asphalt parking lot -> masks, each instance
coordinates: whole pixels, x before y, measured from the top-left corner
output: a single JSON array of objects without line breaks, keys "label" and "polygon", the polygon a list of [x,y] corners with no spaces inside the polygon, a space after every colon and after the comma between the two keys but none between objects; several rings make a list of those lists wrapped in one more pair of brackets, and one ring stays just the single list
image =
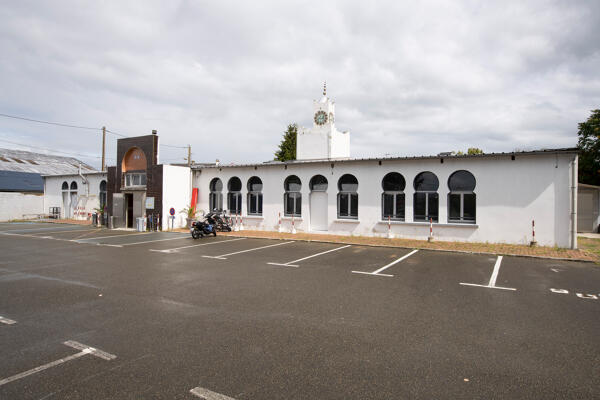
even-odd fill
[{"label": "asphalt parking lot", "polygon": [[0,399],[317,399],[600,398],[600,267],[590,263],[322,243],[217,236],[194,240],[187,233],[151,233],[99,230],[91,227],[41,224],[0,224]]}]

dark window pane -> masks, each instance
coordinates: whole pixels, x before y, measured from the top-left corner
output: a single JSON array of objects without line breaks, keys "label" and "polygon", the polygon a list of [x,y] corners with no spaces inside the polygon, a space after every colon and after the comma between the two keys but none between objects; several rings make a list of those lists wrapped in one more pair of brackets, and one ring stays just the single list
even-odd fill
[{"label": "dark window pane", "polygon": [[404,193],[395,194],[396,210],[395,218],[404,220],[405,216],[405,197]]},{"label": "dark window pane", "polygon": [[386,219],[389,217],[394,217],[393,213],[394,199],[394,195],[390,194],[383,194],[382,196],[383,218]]},{"label": "dark window pane", "polygon": [[474,191],[476,184],[475,177],[469,172],[464,170],[460,170],[453,173],[448,180],[448,184],[450,191]]},{"label": "dark window pane", "polygon": [[345,193],[340,193],[339,195],[338,193],[339,213],[338,211],[339,216],[348,216],[348,207],[349,195]]},{"label": "dark window pane", "polygon": [[429,210],[428,217],[432,219],[434,223],[438,221],[438,194],[436,193],[427,193],[428,197],[428,206]]},{"label": "dark window pane", "polygon": [[242,186],[241,181],[240,179],[236,177],[233,177],[229,180],[228,185],[228,190],[233,192],[240,191]]},{"label": "dark window pane", "polygon": [[415,177],[414,184],[414,189],[417,191],[437,191],[438,187],[439,187],[439,183],[438,179],[436,175],[430,172],[423,172]]},{"label": "dark window pane", "polygon": [[350,197],[350,206],[351,204],[350,211],[350,216],[354,217],[358,217],[358,194],[351,194]]},{"label": "dark window pane", "polygon": [[449,197],[448,211],[450,220],[460,220],[460,194],[450,194]]},{"label": "dark window pane", "polygon": [[395,172],[391,172],[386,175],[383,179],[382,184],[384,191],[403,191],[405,187],[405,181],[404,177],[400,174]]},{"label": "dark window pane", "polygon": [[215,178],[211,181],[210,186],[210,191],[222,191],[223,187],[223,185],[220,179],[219,178]]},{"label": "dark window pane", "polygon": [[315,175],[311,180],[309,184],[310,189],[313,191],[326,191],[328,186],[328,182],[326,178],[324,176],[320,175]]},{"label": "dark window pane", "polygon": [[253,194],[248,194],[248,212],[251,214],[255,214],[257,211],[256,206],[257,200],[257,196]]},{"label": "dark window pane", "polygon": [[296,176],[292,175],[287,178],[286,179],[284,183],[284,189],[287,191],[300,191],[301,189],[301,183],[300,179]]},{"label": "dark window pane", "polygon": [[341,177],[340,178],[338,182],[338,187],[340,191],[349,192],[356,192],[358,188],[358,181],[353,175],[349,174],[346,174]]},{"label": "dark window pane", "polygon": [[248,191],[262,191],[262,187],[263,187],[261,179],[255,176],[249,179],[248,184]]},{"label": "dark window pane", "polygon": [[258,194],[258,200],[257,213],[262,215],[263,209],[262,210],[263,202],[263,196],[262,194]]},{"label": "dark window pane", "polygon": [[141,175],[141,185],[145,185],[147,184],[146,175],[145,173]]},{"label": "dark window pane", "polygon": [[294,211],[294,199],[292,195],[294,194],[290,193],[286,193],[284,194],[285,214],[288,215],[292,215]]},{"label": "dark window pane", "polygon": [[476,195],[474,194],[464,194],[464,204],[463,211],[464,219],[468,221],[475,221],[476,219]]},{"label": "dark window pane", "polygon": [[302,206],[301,198],[301,194],[299,193],[294,193],[295,201],[295,214],[296,216],[300,216],[301,214],[301,204]]},{"label": "dark window pane", "polygon": [[413,206],[414,212],[414,221],[421,221],[426,220],[426,214],[425,210],[426,206],[426,193],[414,193],[414,202]]}]

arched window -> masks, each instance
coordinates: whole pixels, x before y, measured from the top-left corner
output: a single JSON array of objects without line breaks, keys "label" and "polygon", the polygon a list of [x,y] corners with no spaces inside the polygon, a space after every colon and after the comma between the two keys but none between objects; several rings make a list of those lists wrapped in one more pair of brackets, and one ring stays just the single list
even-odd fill
[{"label": "arched window", "polygon": [[475,177],[469,172],[464,170],[460,170],[453,173],[448,180],[448,185],[450,192],[448,195],[448,218],[449,222],[468,223],[475,223],[476,219],[476,194],[473,192],[476,185]]},{"label": "arched window", "polygon": [[413,205],[414,221],[420,221],[429,222],[430,218],[434,222],[438,222],[438,216],[439,200],[437,191],[439,186],[438,178],[431,172],[422,172],[415,177],[414,184],[415,193],[414,194]]},{"label": "arched window", "polygon": [[263,200],[262,189],[263,185],[261,180],[259,177],[253,176],[248,180],[247,187],[248,192],[247,197],[247,211],[249,215],[262,215],[263,204]]},{"label": "arched window", "polygon": [[69,185],[66,181],[62,183],[62,190],[64,191],[68,191],[69,189]]},{"label": "arched window", "polygon": [[346,174],[341,176],[338,182],[338,218],[349,219],[358,219],[358,195],[357,191],[358,187],[358,180],[352,174]]},{"label": "arched window", "polygon": [[104,179],[100,182],[99,189],[99,201],[100,209],[104,210],[105,206],[106,206],[107,194],[107,183]]},{"label": "arched window", "polygon": [[211,180],[209,187],[210,191],[209,196],[209,209],[212,211],[216,210],[221,211],[223,210],[223,197],[222,192],[223,186],[222,182],[219,178],[215,178]]},{"label": "arched window", "polygon": [[242,199],[241,192],[242,184],[240,179],[236,177],[231,177],[228,183],[228,209],[231,214],[241,214],[242,210]]},{"label": "arched window", "polygon": [[383,177],[382,184],[383,191],[382,196],[382,216],[383,220],[389,220],[405,221],[405,196],[404,191],[406,183],[404,177],[400,174],[396,172],[390,172]]},{"label": "arched window", "polygon": [[76,192],[78,188],[77,183],[74,181],[73,181],[70,186],[70,190]]},{"label": "arched window", "polygon": [[311,179],[309,183],[310,190],[314,192],[323,192],[327,191],[328,186],[328,182],[327,180],[324,176],[320,175],[316,175],[311,178]]},{"label": "arched window", "polygon": [[301,181],[296,175],[288,176],[284,182],[284,216],[290,216],[301,217],[301,202],[302,202],[300,190],[301,190]]}]

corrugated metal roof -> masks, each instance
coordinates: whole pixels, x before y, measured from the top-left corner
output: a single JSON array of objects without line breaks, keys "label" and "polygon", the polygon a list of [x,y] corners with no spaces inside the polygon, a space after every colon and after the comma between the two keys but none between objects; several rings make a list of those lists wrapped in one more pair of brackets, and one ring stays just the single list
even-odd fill
[{"label": "corrugated metal roof", "polygon": [[80,163],[82,168],[82,173],[88,173],[96,170],[88,164],[82,162],[76,158],[36,153],[18,150],[4,149],[0,148],[0,171],[11,171],[33,173],[46,175],[77,174]]},{"label": "corrugated metal roof", "polygon": [[0,171],[0,191],[5,192],[36,192],[43,193],[44,188],[43,179],[39,173],[33,173],[14,171]]},{"label": "corrugated metal roof", "polygon": [[450,154],[444,154],[424,156],[385,157],[357,158],[327,159],[301,160],[295,160],[282,162],[280,161],[272,160],[260,163],[236,164],[194,164],[191,168],[197,170],[207,168],[229,168],[244,167],[267,166],[288,165],[333,162],[337,163],[344,162],[371,161],[389,161],[410,160],[433,159],[438,159],[442,158],[446,159],[455,158],[480,158],[519,155],[536,155],[560,153],[571,153],[576,154],[579,150],[576,148],[560,148],[556,149],[545,149],[529,151],[509,152],[494,153],[454,155]]}]

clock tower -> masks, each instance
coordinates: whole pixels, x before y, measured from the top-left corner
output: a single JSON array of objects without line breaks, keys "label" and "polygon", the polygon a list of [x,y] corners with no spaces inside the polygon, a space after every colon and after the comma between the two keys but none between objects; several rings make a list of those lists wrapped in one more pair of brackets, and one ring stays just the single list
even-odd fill
[{"label": "clock tower", "polygon": [[350,157],[349,144],[349,131],[341,132],[335,128],[335,103],[327,97],[325,83],[322,99],[313,101],[313,128],[308,128],[300,127],[297,138],[297,143],[296,156],[297,160],[324,159],[346,159]]}]

